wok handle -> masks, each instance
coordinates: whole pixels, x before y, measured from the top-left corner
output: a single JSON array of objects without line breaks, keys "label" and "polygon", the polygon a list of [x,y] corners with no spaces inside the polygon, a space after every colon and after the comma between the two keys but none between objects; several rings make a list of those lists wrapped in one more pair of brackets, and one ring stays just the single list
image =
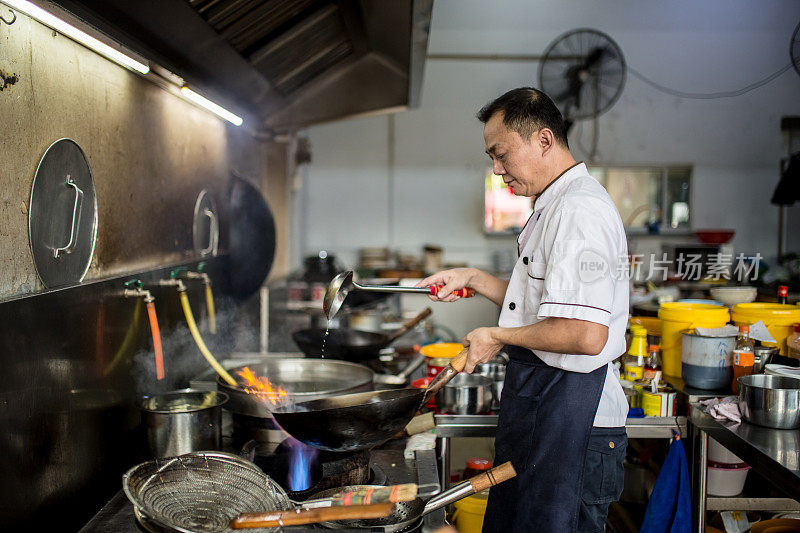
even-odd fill
[{"label": "wok handle", "polygon": [[507,462],[484,473],[462,482],[439,494],[430,499],[426,504],[422,513],[424,515],[485,489],[503,482],[516,476],[516,473],[511,463]]},{"label": "wok handle", "polygon": [[231,529],[248,529],[310,524],[329,521],[371,519],[387,517],[392,511],[394,503],[382,503],[370,505],[341,506],[305,509],[260,513],[243,513],[231,520],[230,525]]},{"label": "wok handle", "polygon": [[427,307],[416,316],[404,324],[389,337],[389,342],[393,341],[403,335],[425,319],[433,313],[430,307]]},{"label": "wok handle", "polygon": [[458,355],[454,357],[451,361],[430,383],[423,394],[423,398],[421,402],[421,406],[425,405],[429,399],[439,392],[449,381],[464,369],[468,357],[469,347],[465,347]]},{"label": "wok handle", "polygon": [[462,372],[464,368],[468,358],[469,348],[465,347],[458,355],[451,360],[450,365],[457,373]]},{"label": "wok handle", "polygon": [[473,477],[468,480],[475,492],[479,492],[503,482],[516,476],[516,472],[511,462],[509,461],[488,471]]}]

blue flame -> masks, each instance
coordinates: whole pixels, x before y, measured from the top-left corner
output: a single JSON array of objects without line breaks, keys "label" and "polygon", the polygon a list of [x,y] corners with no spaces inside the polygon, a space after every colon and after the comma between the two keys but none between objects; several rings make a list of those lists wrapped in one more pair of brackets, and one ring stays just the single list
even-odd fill
[{"label": "blue flame", "polygon": [[286,440],[291,450],[288,480],[291,491],[296,492],[308,489],[311,485],[311,466],[318,453],[317,449],[306,445],[290,437]]}]

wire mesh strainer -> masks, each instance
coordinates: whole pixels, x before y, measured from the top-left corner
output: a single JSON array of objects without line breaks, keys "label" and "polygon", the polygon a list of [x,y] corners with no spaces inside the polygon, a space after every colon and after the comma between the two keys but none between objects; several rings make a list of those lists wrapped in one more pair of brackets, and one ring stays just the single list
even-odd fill
[{"label": "wire mesh strainer", "polygon": [[[180,456],[143,463],[129,470],[123,477],[123,489],[134,506],[151,521],[163,527],[184,533],[218,533],[235,531],[229,528],[230,520],[242,513],[255,512],[268,512],[293,508],[292,504],[283,489],[254,465],[234,455],[221,452],[195,452]],[[277,527],[257,531],[277,531]]]}]

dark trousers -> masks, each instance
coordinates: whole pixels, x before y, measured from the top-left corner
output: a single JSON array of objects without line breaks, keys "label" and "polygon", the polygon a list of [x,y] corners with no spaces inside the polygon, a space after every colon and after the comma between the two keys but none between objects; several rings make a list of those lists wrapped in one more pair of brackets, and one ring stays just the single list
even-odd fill
[{"label": "dark trousers", "polygon": [[623,489],[624,479],[624,461],[627,444],[626,428],[620,428],[593,428],[590,434],[583,472],[583,479],[577,531],[581,533],[603,533],[610,503],[619,499]]}]

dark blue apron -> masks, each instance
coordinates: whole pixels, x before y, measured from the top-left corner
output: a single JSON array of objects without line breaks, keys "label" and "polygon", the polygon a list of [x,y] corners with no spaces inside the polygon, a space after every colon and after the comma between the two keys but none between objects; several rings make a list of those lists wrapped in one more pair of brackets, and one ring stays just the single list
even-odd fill
[{"label": "dark blue apron", "polygon": [[482,532],[571,532],[577,529],[585,456],[594,419],[607,374],[606,364],[587,374],[567,371],[548,366],[530,350],[508,345],[506,350],[510,357],[503,389],[495,445],[495,465],[511,460],[518,476],[491,489]]}]

